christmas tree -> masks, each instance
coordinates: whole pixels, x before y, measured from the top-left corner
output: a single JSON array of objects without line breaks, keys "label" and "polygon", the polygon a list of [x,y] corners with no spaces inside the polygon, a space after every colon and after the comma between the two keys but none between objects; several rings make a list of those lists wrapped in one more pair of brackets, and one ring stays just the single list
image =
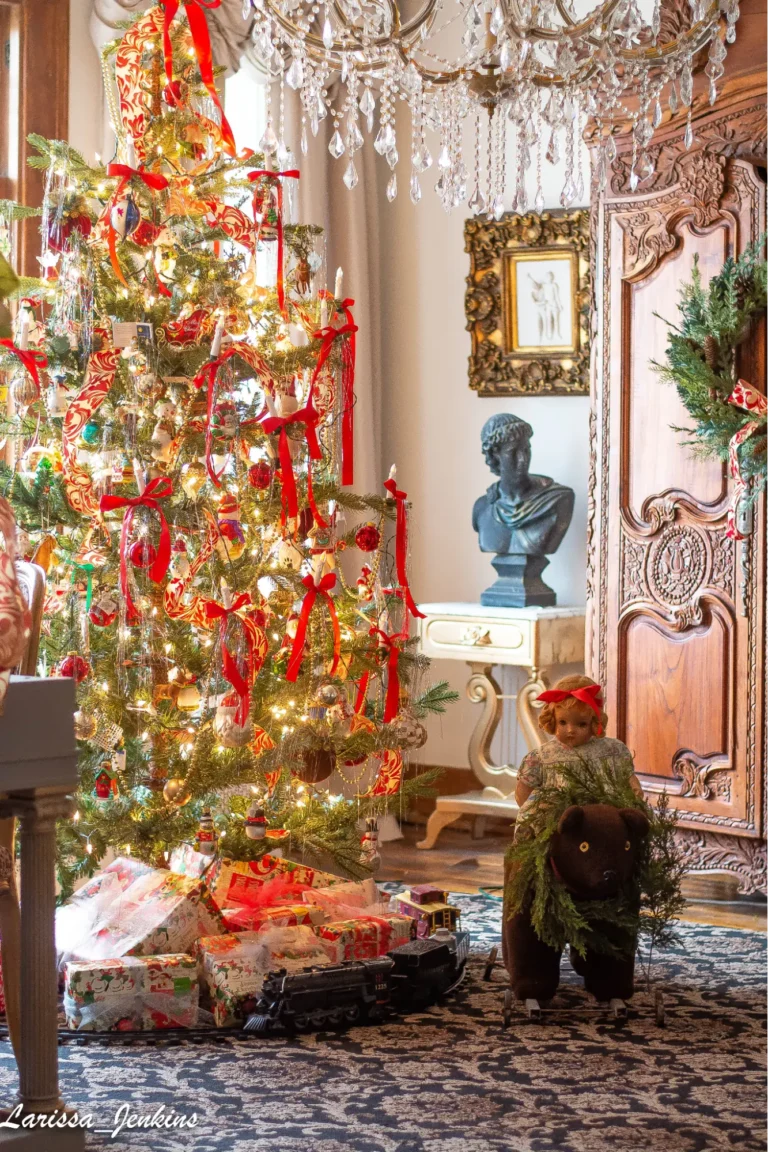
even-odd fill
[{"label": "christmas tree", "polygon": [[[47,569],[47,585],[40,655],[41,673],[75,677],[80,777],[76,817],[59,829],[59,867],[65,894],[110,849],[162,865],[181,842],[246,860],[280,846],[292,858],[326,855],[352,874],[376,863],[375,818],[425,784],[402,771],[408,752],[424,743],[423,715],[442,710],[450,695],[444,684],[424,685],[425,661],[415,653],[410,624],[417,612],[406,577],[408,504],[392,473],[379,494],[362,498],[352,492],[355,327],[351,300],[323,289],[320,228],[290,223],[290,195],[300,174],[284,163],[285,148],[269,124],[257,154],[238,153],[218,98],[204,14],[194,6],[174,20],[169,8],[151,8],[104,52],[107,94],[117,141],[115,163],[91,165],[66,143],[30,138],[48,177],[42,215],[42,279],[20,281],[14,337],[0,345],[0,364],[13,400],[1,431],[13,446],[14,464],[3,466],[0,487],[16,511],[24,555]],[[7,255],[13,225],[28,209],[0,203],[0,231]],[[370,822],[361,856],[359,826]]]}]

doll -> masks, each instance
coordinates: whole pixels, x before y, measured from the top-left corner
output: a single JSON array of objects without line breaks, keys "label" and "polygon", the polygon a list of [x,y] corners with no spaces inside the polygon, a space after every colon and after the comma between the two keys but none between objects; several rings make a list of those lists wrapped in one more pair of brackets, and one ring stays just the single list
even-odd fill
[{"label": "doll", "polygon": [[[542,746],[529,752],[524,758],[518,771],[515,798],[520,810],[516,825],[516,836],[530,822],[539,789],[557,783],[557,766],[566,763],[591,762],[599,765],[609,760],[614,765],[625,764],[632,768],[632,754],[623,742],[603,735],[608,718],[602,708],[602,692],[600,686],[587,676],[562,677],[553,688],[542,693],[536,698],[544,704],[539,716],[539,727],[551,736]],[[637,795],[642,796],[641,786],[633,771],[630,784]]]}]

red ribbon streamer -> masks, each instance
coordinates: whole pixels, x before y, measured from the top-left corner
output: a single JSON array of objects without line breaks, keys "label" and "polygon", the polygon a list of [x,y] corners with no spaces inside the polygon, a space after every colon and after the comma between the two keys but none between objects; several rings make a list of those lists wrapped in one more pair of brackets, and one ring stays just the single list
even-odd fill
[{"label": "red ribbon streamer", "polygon": [[307,575],[302,582],[307,589],[302,605],[291,655],[286,674],[286,680],[293,682],[297,680],[304,652],[309,617],[319,594],[326,601],[332,622],[334,642],[334,656],[329,675],[335,675],[340,657],[340,629],[336,611],[330,591],[335,585],[336,579],[335,571],[325,575],[317,586],[312,575]]},{"label": "red ribbon streamer", "polygon": [[243,631],[248,651],[246,661],[247,675],[243,676],[237,661],[225,643],[225,634],[229,620],[242,609],[250,607],[252,603],[248,593],[241,593],[228,608],[215,601],[206,601],[204,608],[205,617],[210,623],[220,618],[223,622],[222,629],[222,672],[240,699],[235,718],[237,724],[243,728],[247,720],[250,703],[250,686],[254,661],[254,653],[253,638],[245,626]]},{"label": "red ribbon streamer", "polygon": [[396,564],[398,580],[403,591],[407,609],[415,618],[425,618],[424,614],[419,611],[414,601],[407,579],[407,510],[406,506],[407,492],[398,489],[394,479],[390,478],[384,483],[384,487],[396,502]]},{"label": "red ribbon streamer", "polygon": [[[603,702],[601,689],[599,685],[596,684],[571,690],[552,689],[539,694],[536,699],[545,703],[559,703],[568,698],[573,698],[588,706],[600,720]],[[602,736],[602,725],[598,722],[597,734]]]},{"label": "red ribbon streamer", "polygon": [[47,358],[43,353],[32,349],[22,349],[15,345],[11,339],[0,339],[0,345],[16,355],[32,378],[36,386],[38,397],[40,393],[40,382],[38,368],[47,368]]},{"label": "red ribbon streamer", "polygon": [[149,172],[134,168],[126,164],[110,163],[106,169],[106,176],[111,177],[121,177],[110,202],[108,214],[108,245],[111,263],[115,274],[122,284],[127,287],[127,283],[124,276],[117,257],[116,244],[117,233],[111,221],[112,210],[115,206],[128,181],[132,178],[137,177],[150,189],[156,191],[162,190],[168,187],[169,181],[163,174]]},{"label": "red ribbon streamer", "polygon": [[219,368],[230,358],[236,354],[237,350],[232,348],[227,350],[216,359],[210,361],[202,367],[195,378],[195,384],[199,387],[207,386],[207,414],[205,443],[206,449],[206,466],[209,477],[216,487],[220,487],[224,469],[217,473],[213,465],[212,454],[212,426],[213,406],[216,376]]},{"label": "red ribbon streamer", "polygon": [[728,403],[756,417],[745,424],[734,434],[729,443],[729,471],[734,483],[733,493],[728,513],[726,535],[733,540],[744,540],[744,535],[739,531],[736,518],[739,504],[748,485],[742,474],[738,451],[739,447],[760,427],[768,415],[768,399],[763,393],[759,392],[743,379],[739,379],[728,399]]},{"label": "red ribbon streamer", "polygon": [[152,582],[159,583],[168,571],[171,555],[171,544],[169,527],[158,501],[173,494],[171,482],[167,477],[158,477],[149,481],[143,493],[139,497],[131,498],[103,494],[100,500],[100,509],[101,513],[125,507],[126,511],[123,521],[120,544],[120,587],[126,602],[128,618],[135,618],[138,614],[132,601],[128,583],[128,539],[135,509],[145,507],[155,510],[158,514],[160,522],[160,537],[156,557],[147,571]]},{"label": "red ribbon streamer", "polygon": [[295,477],[287,432],[287,426],[298,423],[304,423],[309,458],[307,469],[307,499],[315,520],[319,527],[324,528],[328,526],[319,511],[315,502],[312,483],[312,461],[323,459],[317,435],[316,427],[319,417],[312,404],[310,390],[310,398],[305,406],[293,413],[282,416],[266,416],[259,419],[261,426],[270,435],[279,434],[278,447],[282,478],[283,524],[287,515],[290,519],[298,517],[298,498]]},{"label": "red ribbon streamer", "polygon": [[180,2],[183,2],[202,81],[221,115],[221,132],[225,149],[231,156],[235,156],[237,151],[232,130],[227,120],[214,82],[212,53],[208,27],[204,9],[214,9],[220,6],[221,0],[158,0],[164,11],[163,37],[165,70],[168,84],[172,86],[174,81],[172,44],[170,34],[170,27],[179,7]]},{"label": "red ribbon streamer", "polygon": [[355,301],[349,298],[342,301],[340,307],[345,316],[345,323],[338,327],[328,326],[314,333],[314,337],[322,342],[311,383],[310,396],[312,395],[316,381],[331,352],[335,339],[345,336],[350,338],[343,344],[342,357],[342,470],[341,481],[342,485],[352,485],[354,477],[354,383],[356,352],[356,333],[358,329],[354,322],[351,309]]},{"label": "red ribbon streamer", "polygon": [[277,288],[278,302],[281,313],[285,316],[284,264],[283,241],[283,185],[280,178],[300,178],[300,170],[288,170],[280,172],[274,172],[270,170],[254,170],[248,174],[248,179],[252,182],[264,177],[275,182],[277,193],[277,220],[276,224],[278,249],[277,258]]},{"label": "red ribbon streamer", "polygon": [[377,628],[372,628],[370,634],[374,636],[378,636],[387,650],[388,679],[383,719],[384,723],[388,723],[395,718],[399,710],[400,687],[399,676],[399,663],[400,649],[398,645],[407,639],[407,634],[402,632],[391,636]]}]

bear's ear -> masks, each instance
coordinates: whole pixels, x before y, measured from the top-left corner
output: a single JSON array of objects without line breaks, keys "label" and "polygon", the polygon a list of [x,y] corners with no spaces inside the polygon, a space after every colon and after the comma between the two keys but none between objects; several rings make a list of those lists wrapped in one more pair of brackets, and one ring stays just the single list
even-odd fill
[{"label": "bear's ear", "polygon": [[620,813],[631,834],[640,839],[644,839],[648,834],[650,829],[650,825],[647,817],[641,810],[633,808],[620,809]]},{"label": "bear's ear", "polygon": [[558,826],[558,832],[562,833],[569,832],[578,832],[582,825],[584,817],[584,811],[582,807],[578,806],[570,806],[563,814],[560,819]]}]

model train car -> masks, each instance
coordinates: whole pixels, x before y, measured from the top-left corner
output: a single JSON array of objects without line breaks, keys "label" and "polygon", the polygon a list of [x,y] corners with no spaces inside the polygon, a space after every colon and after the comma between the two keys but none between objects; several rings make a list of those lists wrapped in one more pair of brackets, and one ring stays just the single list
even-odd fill
[{"label": "model train car", "polygon": [[261,997],[245,1025],[245,1030],[265,1032],[281,1027],[288,1031],[335,1028],[351,1024],[376,1021],[388,1014],[420,1009],[453,989],[462,979],[469,951],[469,932],[448,933],[424,940],[414,940],[378,958],[347,962],[329,967],[309,968],[293,973],[282,970],[265,976]]}]

